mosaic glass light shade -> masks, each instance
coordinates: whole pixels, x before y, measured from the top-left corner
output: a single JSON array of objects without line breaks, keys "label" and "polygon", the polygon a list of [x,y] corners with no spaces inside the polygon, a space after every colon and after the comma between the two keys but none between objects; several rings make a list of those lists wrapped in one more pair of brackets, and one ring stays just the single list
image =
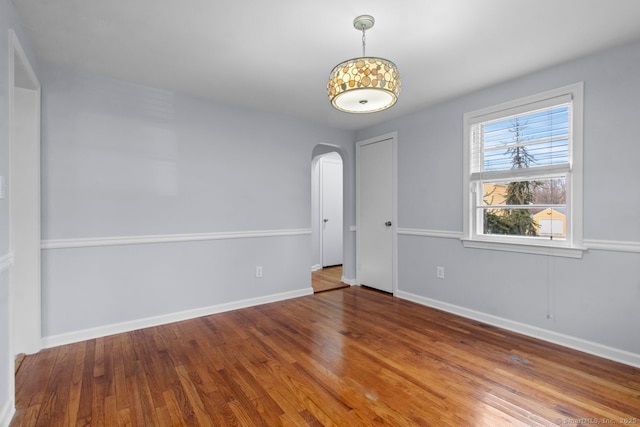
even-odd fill
[{"label": "mosaic glass light shade", "polygon": [[370,113],[387,109],[396,103],[401,87],[400,77],[396,65],[387,59],[375,57],[362,57],[345,61],[339,64],[331,71],[327,88],[329,98],[332,104],[336,109],[350,113]]}]

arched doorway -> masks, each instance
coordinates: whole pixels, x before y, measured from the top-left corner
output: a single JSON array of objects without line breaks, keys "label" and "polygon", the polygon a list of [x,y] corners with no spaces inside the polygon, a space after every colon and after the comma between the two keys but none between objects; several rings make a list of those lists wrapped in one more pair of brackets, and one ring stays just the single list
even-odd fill
[{"label": "arched doorway", "polygon": [[312,282],[315,292],[327,290],[345,286],[342,282],[342,267],[344,256],[344,209],[343,196],[344,178],[343,155],[340,148],[321,144],[314,148],[311,164],[312,199],[311,214],[312,234],[311,269],[313,273]]}]

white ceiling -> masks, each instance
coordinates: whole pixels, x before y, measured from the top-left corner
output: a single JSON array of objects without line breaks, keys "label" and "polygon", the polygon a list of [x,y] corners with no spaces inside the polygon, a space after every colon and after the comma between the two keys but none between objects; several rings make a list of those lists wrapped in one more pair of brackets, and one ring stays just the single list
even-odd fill
[{"label": "white ceiling", "polygon": [[[230,1],[208,0],[14,0],[39,59],[109,75],[119,78],[253,108],[287,114],[338,128],[357,129],[415,111],[438,102],[549,66],[617,45],[640,39],[640,0],[373,0],[236,0]],[[326,96],[326,84],[330,70],[340,61],[361,55],[361,34],[353,28],[352,21],[359,14],[372,14],[376,20],[374,28],[367,32],[367,55],[390,58],[397,64],[402,78],[402,91],[398,103],[389,110],[375,114],[353,115],[333,110]]]}]

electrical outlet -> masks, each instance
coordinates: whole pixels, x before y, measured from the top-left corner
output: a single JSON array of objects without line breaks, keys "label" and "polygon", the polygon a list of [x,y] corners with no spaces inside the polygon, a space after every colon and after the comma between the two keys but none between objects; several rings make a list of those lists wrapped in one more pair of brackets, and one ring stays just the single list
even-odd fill
[{"label": "electrical outlet", "polygon": [[445,268],[442,266],[437,266],[436,271],[436,277],[439,279],[444,279],[445,275]]},{"label": "electrical outlet", "polygon": [[260,278],[263,277],[263,267],[261,266],[256,266],[255,274],[256,278]]}]

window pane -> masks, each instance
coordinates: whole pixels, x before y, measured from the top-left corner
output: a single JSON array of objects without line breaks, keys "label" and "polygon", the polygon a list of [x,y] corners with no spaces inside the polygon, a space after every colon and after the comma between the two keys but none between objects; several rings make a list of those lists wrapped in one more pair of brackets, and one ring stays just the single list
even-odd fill
[{"label": "window pane", "polygon": [[540,178],[535,180],[503,182],[482,181],[482,195],[479,201],[480,212],[483,219],[483,234],[497,234],[519,236],[543,237],[551,239],[566,239],[567,221],[566,198],[566,176],[554,178]]},{"label": "window pane", "polygon": [[482,144],[482,166],[484,171],[491,171],[515,169],[569,163],[569,140],[570,136],[569,115],[569,104],[554,107],[511,117],[483,123],[480,127],[477,142]]},{"label": "window pane", "polygon": [[537,179],[533,188],[533,204],[542,205],[566,205],[566,196],[567,190],[566,177],[557,177],[559,178],[541,179]]},{"label": "window pane", "polygon": [[529,209],[483,209],[484,234],[522,236],[539,236],[538,232],[539,228],[535,222]]},{"label": "window pane", "polygon": [[537,178],[533,180],[523,180],[507,182],[491,181],[482,181],[482,199],[481,204],[486,206],[507,205],[566,205],[566,177],[562,176],[554,178]]}]

